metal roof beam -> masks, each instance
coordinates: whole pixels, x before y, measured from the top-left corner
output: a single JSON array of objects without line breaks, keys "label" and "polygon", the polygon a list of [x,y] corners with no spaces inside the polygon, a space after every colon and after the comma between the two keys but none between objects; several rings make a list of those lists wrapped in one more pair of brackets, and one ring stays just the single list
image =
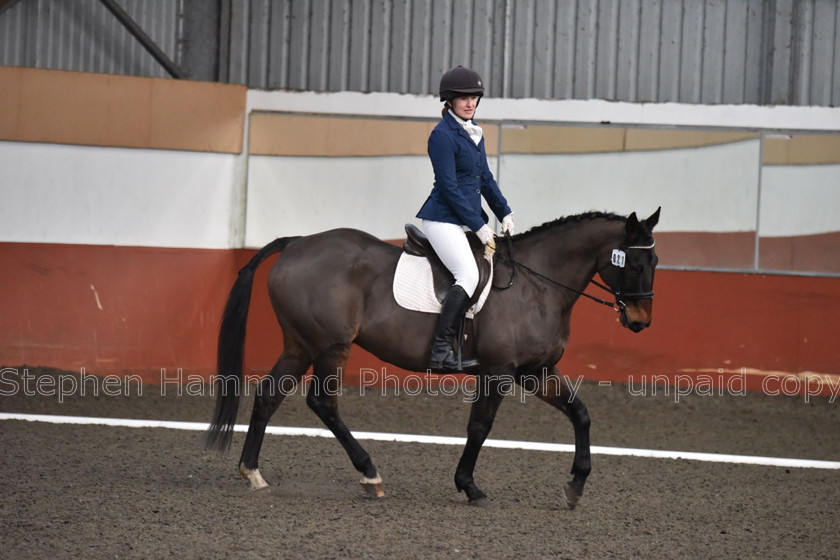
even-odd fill
[{"label": "metal roof beam", "polygon": [[115,0],[99,0],[141,44],[152,56],[173,78],[182,79],[186,78],[184,73],[157,45],[130,16],[130,15],[123,10]]},{"label": "metal roof beam", "polygon": [[21,0],[0,0],[0,14],[6,10],[10,8],[18,2]]}]

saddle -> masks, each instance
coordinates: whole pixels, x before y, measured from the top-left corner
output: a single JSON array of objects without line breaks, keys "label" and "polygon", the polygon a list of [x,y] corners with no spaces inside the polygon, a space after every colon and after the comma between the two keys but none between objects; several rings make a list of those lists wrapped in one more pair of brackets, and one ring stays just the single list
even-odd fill
[{"label": "saddle", "polygon": [[[454,282],[454,276],[439,259],[427,237],[419,228],[412,224],[406,224],[405,229],[407,237],[403,245],[404,252],[414,256],[424,257],[429,261],[431,268],[435,295],[438,301],[442,303]],[[492,272],[492,267],[490,263],[484,256],[484,245],[474,232],[467,232],[467,237],[479,270],[479,280],[478,285],[470,300],[470,306],[475,305],[484,291],[490,279]]]}]

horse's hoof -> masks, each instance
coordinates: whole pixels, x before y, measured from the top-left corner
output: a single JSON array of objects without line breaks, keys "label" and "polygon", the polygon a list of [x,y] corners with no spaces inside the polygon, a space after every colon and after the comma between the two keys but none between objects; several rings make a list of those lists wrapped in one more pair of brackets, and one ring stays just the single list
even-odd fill
[{"label": "horse's hoof", "polygon": [[570,485],[566,483],[563,488],[563,496],[567,506],[570,510],[575,509],[576,506],[581,496],[581,495],[574,491]]},{"label": "horse's hoof", "polygon": [[493,502],[485,496],[483,496],[469,501],[469,505],[482,508],[489,508],[493,506]]},{"label": "horse's hoof", "polygon": [[368,496],[376,498],[384,497],[385,493],[384,492],[381,478],[378,476],[373,479],[365,478],[361,479],[360,484]]},{"label": "horse's hoof", "polygon": [[263,478],[257,469],[248,469],[243,465],[239,465],[239,473],[241,477],[249,482],[252,490],[261,490],[269,487],[268,483]]}]

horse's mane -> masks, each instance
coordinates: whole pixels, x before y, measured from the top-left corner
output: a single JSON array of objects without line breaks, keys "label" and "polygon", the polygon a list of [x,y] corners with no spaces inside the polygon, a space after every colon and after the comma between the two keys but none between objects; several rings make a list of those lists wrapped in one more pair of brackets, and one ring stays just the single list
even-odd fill
[{"label": "horse's mane", "polygon": [[606,212],[594,211],[590,211],[579,214],[561,217],[557,219],[534,227],[522,233],[515,235],[513,239],[524,239],[532,236],[544,231],[568,224],[580,223],[580,222],[598,219],[602,219],[610,221],[626,221],[626,217]]}]

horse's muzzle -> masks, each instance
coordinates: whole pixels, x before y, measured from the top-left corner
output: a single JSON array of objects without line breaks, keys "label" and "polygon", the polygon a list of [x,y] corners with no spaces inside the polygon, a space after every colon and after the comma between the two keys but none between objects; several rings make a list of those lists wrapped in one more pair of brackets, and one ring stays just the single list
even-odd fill
[{"label": "horse's muzzle", "polygon": [[625,327],[636,333],[640,332],[651,324],[652,299],[643,299],[627,303],[620,312],[620,323]]}]

